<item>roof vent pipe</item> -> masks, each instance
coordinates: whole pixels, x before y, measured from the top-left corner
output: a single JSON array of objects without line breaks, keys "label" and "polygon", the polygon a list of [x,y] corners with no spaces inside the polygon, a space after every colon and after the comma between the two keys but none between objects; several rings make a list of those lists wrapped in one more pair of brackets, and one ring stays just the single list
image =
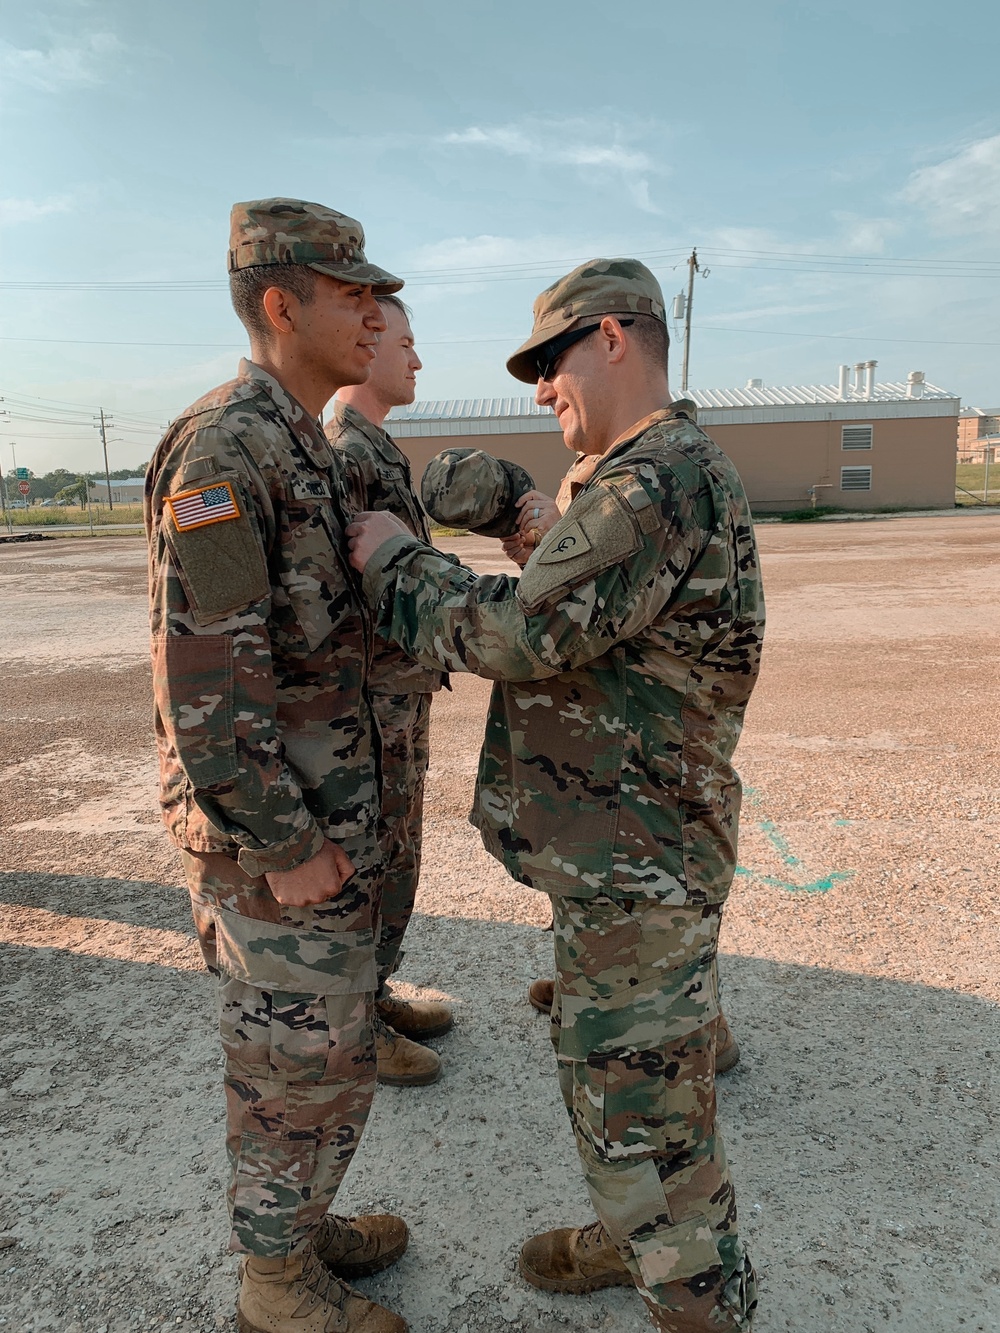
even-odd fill
[{"label": "roof vent pipe", "polygon": [[878,363],[874,360],[870,360],[865,363],[865,395],[866,399],[872,399],[874,388],[874,372]]},{"label": "roof vent pipe", "polygon": [[838,396],[839,400],[843,401],[847,400],[849,393],[849,381],[850,369],[849,365],[839,365]]},{"label": "roof vent pipe", "polygon": [[865,362],[859,362],[854,364],[854,377],[853,392],[859,396],[863,393],[863,379],[865,368]]},{"label": "roof vent pipe", "polygon": [[908,398],[923,398],[925,387],[925,374],[921,371],[910,371],[907,378],[908,383],[907,394]]}]

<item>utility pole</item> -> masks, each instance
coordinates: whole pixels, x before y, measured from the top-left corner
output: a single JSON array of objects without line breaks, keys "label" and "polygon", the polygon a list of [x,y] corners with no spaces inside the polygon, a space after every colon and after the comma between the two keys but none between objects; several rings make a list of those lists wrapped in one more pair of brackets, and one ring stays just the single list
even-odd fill
[{"label": "utility pole", "polygon": [[113,424],[112,418],[106,416],[102,407],[99,414],[99,429],[102,439],[108,495],[109,512],[113,510],[111,483],[108,460],[106,426]]},{"label": "utility pole", "polygon": [[686,393],[688,386],[689,363],[693,294],[695,272],[701,272],[697,256],[697,252],[694,248],[688,261],[689,277],[685,316],[685,327],[681,390]]},{"label": "utility pole", "polygon": [[0,502],[2,502],[3,520],[7,528],[8,534],[13,534],[12,521],[8,509],[6,494],[6,482],[2,473],[2,468],[0,468]]},{"label": "utility pole", "polygon": [[987,436],[987,442],[984,448],[984,462],[985,468],[983,501],[985,506],[989,504],[989,482],[990,466],[992,459],[992,446]]}]

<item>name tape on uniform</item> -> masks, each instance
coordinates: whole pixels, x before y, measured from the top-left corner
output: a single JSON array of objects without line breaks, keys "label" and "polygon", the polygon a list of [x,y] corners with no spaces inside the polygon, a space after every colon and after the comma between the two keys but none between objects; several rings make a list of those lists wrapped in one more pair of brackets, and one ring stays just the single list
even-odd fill
[{"label": "name tape on uniform", "polygon": [[165,498],[164,504],[169,508],[177,532],[187,531],[215,523],[239,518],[241,514],[231,484],[226,481]]}]

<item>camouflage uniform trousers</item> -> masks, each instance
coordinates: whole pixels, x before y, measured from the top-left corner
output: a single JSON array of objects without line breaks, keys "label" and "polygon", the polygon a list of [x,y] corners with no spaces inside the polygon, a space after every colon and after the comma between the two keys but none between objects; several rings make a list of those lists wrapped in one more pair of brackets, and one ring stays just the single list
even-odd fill
[{"label": "camouflage uniform trousers", "polygon": [[364,1129],[375,1087],[376,1067],[372,1022],[376,977],[372,921],[379,866],[373,837],[344,840],[341,844],[358,869],[335,898],[317,906],[296,908],[277,903],[264,878],[247,877],[234,860],[222,854],[182,851],[197,932],[207,966],[217,976],[227,1118],[227,1150],[230,1167],[228,1198],[232,1227],[229,1249],[265,1257],[283,1257],[302,1247],[332,1203]]},{"label": "camouflage uniform trousers", "polygon": [[378,904],[378,929],[376,954],[380,992],[400,961],[402,943],[414,906],[421,861],[424,786],[429,760],[429,718],[432,695],[426,693],[374,694],[372,700],[382,739],[382,813],[378,837],[384,865]]},{"label": "camouflage uniform trousers", "polygon": [[575,899],[552,894],[557,981],[551,1031],[563,1097],[569,1111],[588,1189],[597,1213],[634,1278],[658,1328],[671,1329],[671,1311],[717,1333],[748,1329],[756,1304],[755,1274],[738,1232],[734,1190],[716,1121],[714,1021],[719,1011],[716,957],[721,906],[675,907],[649,900]]}]

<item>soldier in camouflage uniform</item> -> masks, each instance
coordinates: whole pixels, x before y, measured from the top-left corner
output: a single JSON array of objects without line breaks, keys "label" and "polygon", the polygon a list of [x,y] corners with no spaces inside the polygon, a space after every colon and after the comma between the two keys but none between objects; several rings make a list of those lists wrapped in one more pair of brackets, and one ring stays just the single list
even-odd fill
[{"label": "soldier in camouflage uniform", "polygon": [[371,1014],[376,978],[372,907],[379,879],[377,744],[365,682],[373,628],[343,544],[348,514],[336,461],[316,418],[337,387],[366,378],[384,320],[373,293],[398,291],[400,280],[366,261],[360,224],[320,205],[273,198],[233,208],[229,261],[233,304],[250,335],[252,360],[241,361],[237,378],[205,395],[170,425],[147,474],[145,514],[149,545],[153,674],[163,816],[183,859],[202,951],[219,984],[226,1091],[232,1249],[244,1253],[237,1317],[241,1333],[406,1333],[404,1320],[355,1293],[342,1281],[394,1263],[407,1245],[407,1226],[395,1216],[338,1219],[327,1213],[361,1136],[376,1083]]},{"label": "soldier in camouflage uniform", "polygon": [[[386,983],[398,965],[404,934],[413,911],[420,864],[424,784],[429,760],[430,699],[446,680],[442,672],[414,663],[396,646],[377,639],[369,676],[369,687],[382,741],[382,804],[380,840],[384,863],[380,886],[376,954],[379,988],[376,998],[375,1040],[379,1081],[401,1086],[429,1084],[441,1075],[439,1055],[416,1042],[442,1035],[453,1026],[449,1007],[432,1001],[406,1001],[390,993]],[[408,459],[382,427],[390,408],[413,402],[421,362],[416,352],[407,308],[396,295],[378,297],[388,326],[380,336],[376,360],[366,382],[341,389],[325,432],[338,457],[352,510],[385,510],[396,515],[412,533],[431,543],[425,517],[413,488]]]},{"label": "soldier in camouflage uniform", "polygon": [[423,545],[386,515],[370,515],[350,528],[353,564],[364,571],[364,591],[396,642],[418,660],[495,679],[472,817],[488,849],[515,878],[552,896],[557,976],[551,1024],[560,1080],[598,1222],[534,1237],[521,1249],[520,1270],[537,1287],[569,1293],[634,1282],[663,1333],[718,1333],[748,1329],[757,1302],[753,1268],[738,1230],[734,1191],[716,1121],[714,1078],[718,927],[735,868],[740,785],[731,760],[758,669],[763,627],[763,599],[751,518],[743,488],[730,460],[668,396],[663,298],[653,274],[634,260],[599,260],[580,267],[537,298],[533,334],[507,364],[518,378],[537,382],[536,401],[555,409],[568,447],[602,456],[592,477],[534,551],[520,578],[475,575]]},{"label": "soldier in camouflage uniform", "polygon": [[[523,568],[541,539],[559,520],[590,480],[602,460],[601,455],[582,453],[577,454],[563,478],[554,500],[538,490],[527,491],[517,502],[518,528],[514,534],[503,539],[502,543],[505,554]],[[716,1075],[730,1072],[740,1062],[741,1054],[739,1044],[720,1006],[717,1022],[715,1064]],[[528,1001],[541,1013],[551,1015],[555,991],[555,981],[549,978],[539,978],[528,987]],[[683,399],[673,405],[693,421],[697,421],[697,406],[691,399]]]}]

